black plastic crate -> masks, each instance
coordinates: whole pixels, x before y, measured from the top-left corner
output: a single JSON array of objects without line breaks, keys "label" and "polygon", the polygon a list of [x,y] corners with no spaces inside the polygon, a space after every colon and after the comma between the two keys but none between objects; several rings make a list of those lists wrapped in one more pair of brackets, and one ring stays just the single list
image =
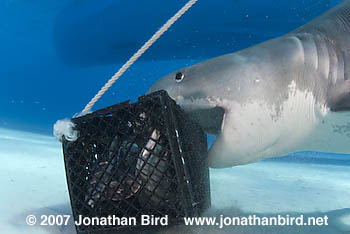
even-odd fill
[{"label": "black plastic crate", "polygon": [[168,216],[168,225],[183,223],[183,217],[198,216],[210,206],[210,193],[206,135],[197,124],[189,120],[186,115],[163,90],[140,98],[137,103],[130,104],[126,102],[108,107],[87,115],[71,119],[76,125],[75,129],[79,131],[79,138],[73,142],[63,140],[63,149],[68,186],[74,219],[78,220],[78,216],[87,217],[135,217],[137,221],[137,226],[80,225],[76,227],[78,233],[115,233],[147,229],[160,226],[141,226],[140,219],[141,215],[154,215],[154,217],[163,217]]}]

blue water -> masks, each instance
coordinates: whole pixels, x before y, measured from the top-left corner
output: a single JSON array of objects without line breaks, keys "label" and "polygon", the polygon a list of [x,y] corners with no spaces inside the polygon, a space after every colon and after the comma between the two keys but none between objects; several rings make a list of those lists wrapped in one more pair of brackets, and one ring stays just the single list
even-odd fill
[{"label": "blue water", "polygon": [[[52,136],[52,128],[56,120],[70,117],[81,111],[102,86],[122,65],[158,28],[188,0],[123,0],[0,0],[0,7],[0,114],[0,183],[3,187],[0,196],[1,205],[0,224],[0,233],[53,233],[74,234],[74,225],[47,227],[31,227],[24,223],[26,215],[71,214],[63,162],[61,146]],[[180,226],[167,233],[230,233],[286,233],[341,234],[350,232],[350,197],[349,155],[309,152],[299,152],[285,157],[270,159],[258,163],[219,170],[211,169],[212,208],[205,215],[212,216],[223,214],[229,217],[258,213],[270,216],[277,214],[302,214],[306,216],[330,216],[330,228],[316,227],[290,227],[286,229],[271,227],[235,227],[219,230],[215,227],[195,227],[189,231]],[[342,0],[199,0],[197,4],[172,27],[123,75],[95,106],[94,110],[127,100],[136,100],[138,96],[143,95],[154,82],[171,71],[220,55],[233,52],[286,33],[306,23],[335,5]],[[214,139],[209,136],[209,144]]]},{"label": "blue water", "polygon": [[[0,5],[0,75],[2,83],[0,87],[0,127],[50,134],[55,120],[72,116],[81,110],[100,88],[137,49],[173,14],[187,1],[182,0],[172,1],[151,0],[147,1],[137,0],[124,1],[116,0],[105,0],[101,1],[87,0],[82,1],[62,0],[39,1],[35,0],[1,0]],[[319,0],[267,0],[263,1],[251,0],[201,0],[166,33],[108,92],[95,107],[97,109],[129,99],[134,100],[145,92],[151,84],[164,75],[178,68],[219,55],[236,51],[257,43],[283,34],[305,23],[341,1]]]}]

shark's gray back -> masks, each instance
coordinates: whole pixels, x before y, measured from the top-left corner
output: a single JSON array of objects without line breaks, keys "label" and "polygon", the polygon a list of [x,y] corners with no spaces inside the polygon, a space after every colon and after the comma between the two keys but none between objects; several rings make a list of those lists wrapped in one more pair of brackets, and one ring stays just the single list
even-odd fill
[{"label": "shark's gray back", "polygon": [[[319,69],[324,69],[320,72],[321,76],[321,80],[326,80],[328,81],[323,83],[327,85],[327,87],[320,87],[320,89],[325,88],[326,92],[326,97],[325,97],[327,104],[333,111],[348,110],[350,109],[350,0],[345,0],[345,1],[308,23],[286,35],[292,35],[298,37],[303,42],[310,40],[314,40],[317,49]],[[324,72],[325,67],[329,68],[328,72]]]}]

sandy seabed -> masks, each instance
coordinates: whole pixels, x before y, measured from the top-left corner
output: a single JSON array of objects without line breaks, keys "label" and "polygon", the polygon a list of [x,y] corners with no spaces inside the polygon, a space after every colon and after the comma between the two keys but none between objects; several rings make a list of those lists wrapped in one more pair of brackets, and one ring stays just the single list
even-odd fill
[{"label": "sandy seabed", "polygon": [[[268,217],[283,215],[313,217],[311,216],[323,217],[327,214],[329,226],[227,226],[221,229],[216,226],[182,226],[170,227],[157,232],[160,233],[270,233],[311,233],[324,234],[350,233],[350,156],[301,153],[281,160],[269,160],[257,163],[225,169],[211,169],[211,184],[212,206],[204,215],[210,217],[220,217],[220,215],[227,217],[256,215],[260,217]],[[25,221],[28,215],[58,215],[71,214],[69,199],[66,183],[61,145],[55,138],[31,133],[5,129],[0,129],[0,183],[2,187],[0,192],[1,210],[0,219],[1,233],[11,234],[24,233],[28,234],[55,233],[75,233],[75,229],[71,221],[65,226],[28,226]]]}]

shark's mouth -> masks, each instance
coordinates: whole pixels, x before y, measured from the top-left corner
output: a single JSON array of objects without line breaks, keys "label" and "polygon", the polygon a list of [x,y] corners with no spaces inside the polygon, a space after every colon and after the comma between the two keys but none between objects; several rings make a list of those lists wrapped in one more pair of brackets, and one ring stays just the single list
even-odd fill
[{"label": "shark's mouth", "polygon": [[189,115],[190,119],[199,124],[203,129],[206,133],[217,136],[221,131],[222,123],[225,111],[222,107],[216,106],[217,107],[200,108],[196,109],[192,109],[185,112]]},{"label": "shark's mouth", "polygon": [[185,98],[181,96],[177,96],[175,99],[176,103],[182,107],[184,111],[188,114],[190,119],[195,122],[199,124],[205,132],[212,135],[217,135],[221,133],[222,123],[225,111],[223,107],[218,106],[219,103],[208,98]]}]

